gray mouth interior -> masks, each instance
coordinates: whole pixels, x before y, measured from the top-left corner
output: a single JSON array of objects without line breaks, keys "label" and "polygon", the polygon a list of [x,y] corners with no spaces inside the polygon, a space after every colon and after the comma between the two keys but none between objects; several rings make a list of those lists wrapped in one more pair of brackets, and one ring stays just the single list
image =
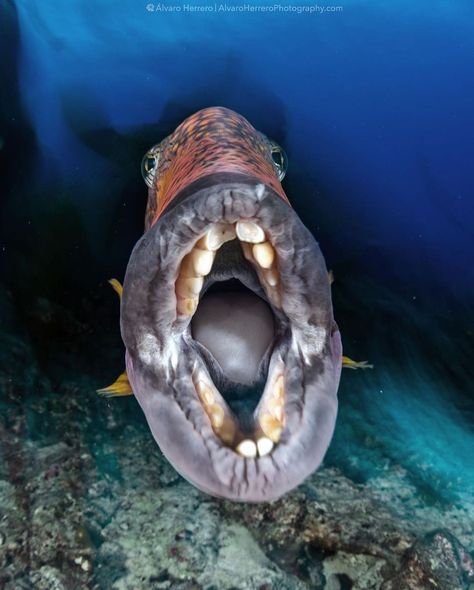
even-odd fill
[{"label": "gray mouth interior", "polygon": [[[271,306],[258,294],[254,292],[257,287],[253,279],[247,280],[246,273],[253,271],[243,257],[239,256],[240,246],[236,240],[227,244],[218,255],[213,271],[207,282],[206,288],[191,322],[192,337],[205,351],[203,358],[209,370],[220,384],[221,392],[237,418],[243,430],[250,429],[253,421],[252,415],[260,398],[267,375],[269,357],[275,341],[277,329],[276,319]],[[227,277],[243,277],[252,288],[247,287],[237,278]]]},{"label": "gray mouth interior", "polygon": [[250,385],[257,381],[259,368],[264,355],[272,342],[275,334],[273,313],[267,303],[247,289],[241,291],[231,280],[231,284],[217,283],[204,296],[200,302],[192,321],[192,336],[211,353],[228,379],[242,385]]}]

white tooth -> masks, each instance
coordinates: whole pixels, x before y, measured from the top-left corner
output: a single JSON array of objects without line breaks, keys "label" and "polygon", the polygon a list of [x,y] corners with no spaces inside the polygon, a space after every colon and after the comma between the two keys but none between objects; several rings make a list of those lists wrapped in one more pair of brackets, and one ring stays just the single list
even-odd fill
[{"label": "white tooth", "polygon": [[180,314],[189,316],[193,315],[197,307],[198,302],[198,298],[177,298],[177,310]]},{"label": "white tooth", "polygon": [[277,414],[275,413],[277,408],[282,408],[283,400],[279,398],[274,397],[270,397],[267,402],[267,406],[269,411],[275,415]]},{"label": "white tooth", "polygon": [[238,237],[241,241],[253,243],[259,243],[265,241],[265,235],[263,230],[260,226],[253,222],[239,221],[236,225],[236,232]]},{"label": "white tooth", "polygon": [[206,405],[210,405],[213,404],[215,398],[213,393],[212,390],[208,389],[207,389],[203,392],[202,397],[203,401]]},{"label": "white tooth", "polygon": [[198,276],[204,276],[208,275],[211,270],[214,259],[215,253],[208,250],[202,250],[195,247],[190,254],[194,270]]},{"label": "white tooth", "polygon": [[282,398],[284,394],[284,379],[283,375],[280,375],[276,380],[272,390],[272,393],[273,397],[278,398]]},{"label": "white tooth", "polygon": [[211,421],[213,428],[218,429],[223,425],[224,419],[224,409],[218,404],[213,404],[207,408],[207,411]]},{"label": "white tooth", "polygon": [[212,226],[205,236],[197,242],[197,247],[212,251],[216,251],[226,242],[235,239],[236,235],[235,229],[233,225],[220,223]]},{"label": "white tooth", "polygon": [[180,295],[185,298],[189,297],[193,298],[194,296],[199,295],[203,285],[203,277],[182,277],[180,276],[176,282],[176,292]]},{"label": "white tooth", "polygon": [[273,269],[269,269],[264,271],[264,278],[267,283],[272,287],[275,287],[278,283],[279,278],[278,275],[277,271]]},{"label": "white tooth", "polygon": [[279,441],[281,435],[282,429],[282,424],[274,417],[269,414],[263,414],[259,419],[260,425],[262,429],[266,436],[276,443]]},{"label": "white tooth", "polygon": [[280,406],[278,406],[273,409],[273,413],[274,415],[281,424],[283,421],[283,408]]},{"label": "white tooth", "polygon": [[241,441],[237,447],[237,452],[243,456],[248,458],[252,458],[256,457],[257,453],[257,447],[254,441],[246,439]]},{"label": "white tooth", "polygon": [[272,440],[266,437],[261,437],[257,442],[257,447],[259,456],[264,456],[269,454],[272,450],[274,446],[274,444]]},{"label": "white tooth", "polygon": [[198,381],[195,386],[198,393],[201,398],[206,405],[211,405],[214,401],[214,395],[210,387],[206,383],[202,381]]},{"label": "white tooth", "polygon": [[225,416],[222,426],[219,429],[218,436],[224,443],[228,445],[232,445],[235,436],[236,428],[233,419],[228,416]]},{"label": "white tooth", "polygon": [[253,255],[260,266],[265,269],[269,269],[272,265],[274,259],[275,253],[273,248],[269,242],[263,242],[265,243],[256,244],[252,247]]}]

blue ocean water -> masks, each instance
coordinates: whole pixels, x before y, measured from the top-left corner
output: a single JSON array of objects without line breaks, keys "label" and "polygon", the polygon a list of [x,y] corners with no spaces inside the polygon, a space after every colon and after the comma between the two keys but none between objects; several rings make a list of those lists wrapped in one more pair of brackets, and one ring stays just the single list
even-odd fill
[{"label": "blue ocean water", "polygon": [[[3,69],[11,85],[5,97],[17,105],[12,116],[4,105],[5,145],[14,145],[2,206],[2,264],[7,282],[24,302],[33,291],[72,307],[80,295],[99,291],[98,283],[112,275],[122,276],[130,250],[141,233],[147,191],[140,175],[140,156],[190,114],[209,105],[223,105],[242,113],[254,126],[279,142],[289,155],[289,171],[283,185],[295,209],[315,235],[336,277],[334,288],[335,311],[348,355],[375,363],[374,371],[344,375],[340,391],[341,413],[328,461],[364,480],[386,461],[397,461],[412,472],[414,480],[450,499],[474,486],[473,435],[473,233],[474,39],[474,6],[470,1],[342,0],[312,13],[263,2],[264,11],[235,11],[200,2],[189,6],[210,8],[204,12],[190,9],[186,3],[150,3],[137,0],[88,2],[51,0],[39,3],[17,0],[1,10],[10,31]],[[362,441],[376,440],[368,453]]]}]

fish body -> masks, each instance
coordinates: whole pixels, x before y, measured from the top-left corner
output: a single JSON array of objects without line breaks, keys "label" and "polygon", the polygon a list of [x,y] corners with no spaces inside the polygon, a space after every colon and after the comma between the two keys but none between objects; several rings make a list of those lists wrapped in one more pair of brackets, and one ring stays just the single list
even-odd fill
[{"label": "fish body", "polygon": [[[177,471],[204,492],[233,500],[255,502],[273,500],[297,486],[320,465],[332,437],[337,413],[337,393],[342,363],[341,337],[333,316],[328,273],[319,246],[291,206],[281,184],[287,160],[280,147],[252,127],[245,118],[223,107],[212,107],[190,116],[168,137],[146,154],[143,164],[144,179],[149,188],[144,233],[131,254],[126,273],[121,304],[121,330],[126,349],[126,374],[130,387],[139,402],[158,445]],[[118,385],[127,391],[122,378]]]}]

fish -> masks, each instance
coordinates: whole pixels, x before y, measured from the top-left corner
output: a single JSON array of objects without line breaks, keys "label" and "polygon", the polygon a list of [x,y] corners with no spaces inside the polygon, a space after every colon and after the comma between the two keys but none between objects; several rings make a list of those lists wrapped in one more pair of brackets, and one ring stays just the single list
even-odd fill
[{"label": "fish", "polygon": [[125,348],[125,370],[114,384],[99,391],[105,396],[134,395],[140,404],[152,434],[165,457],[184,478],[206,494],[238,502],[265,502],[275,500],[298,486],[320,466],[333,436],[338,408],[337,395],[343,361],[341,334],[334,317],[331,295],[331,278],[318,243],[293,208],[281,184],[289,162],[281,146],[253,127],[242,115],[223,107],[208,107],[186,118],[175,131],[147,152],[141,166],[148,193],[144,233],[134,247],[127,266],[123,287],[115,279],[110,282],[121,298],[120,328]]}]

